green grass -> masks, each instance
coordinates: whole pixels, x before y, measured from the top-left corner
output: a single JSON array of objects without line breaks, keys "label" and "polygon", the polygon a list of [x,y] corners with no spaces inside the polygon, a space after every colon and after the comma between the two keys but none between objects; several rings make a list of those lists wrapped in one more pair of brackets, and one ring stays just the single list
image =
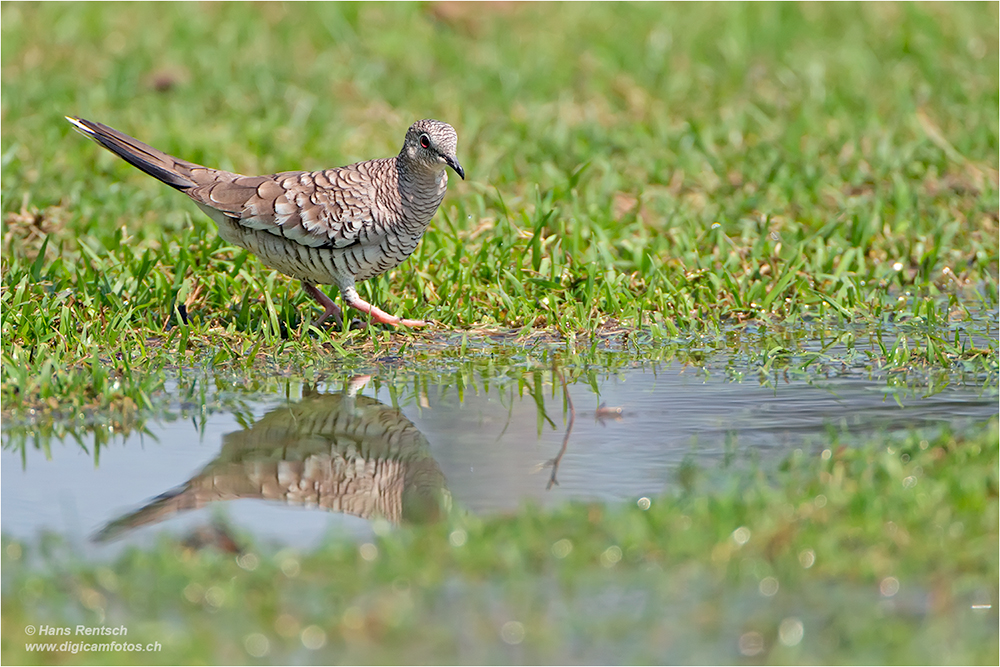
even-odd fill
[{"label": "green grass", "polygon": [[[997,11],[995,5],[488,5],[474,10],[452,5],[202,6],[5,3],[2,10],[2,192],[4,220],[0,394],[6,408],[43,408],[48,400],[112,405],[117,394],[145,408],[165,368],[204,364],[266,371],[268,359],[300,367],[314,359],[370,355],[377,344],[417,345],[435,333],[305,331],[315,308],[292,281],[218,239],[214,225],[182,197],[76,135],[61,116],[75,114],[105,122],[184,158],[248,173],[329,166],[396,153],[404,130],[414,118],[434,116],[455,124],[469,181],[456,182],[413,258],[390,274],[362,285],[362,295],[392,312],[438,321],[437,332],[539,331],[578,339],[610,325],[633,331],[645,342],[721,334],[726,327],[809,320],[877,327],[903,319],[927,325],[918,353],[944,367],[984,353],[996,368],[996,315],[970,334],[952,326],[997,305]],[[884,364],[904,366],[915,348],[902,357],[887,350]],[[180,303],[191,316],[187,325],[177,317]]]},{"label": "green grass", "polygon": [[[343,663],[356,664],[547,663],[606,662],[626,663],[939,664],[992,664],[997,658],[998,433],[995,421],[974,434],[914,434],[847,448],[833,438],[823,450],[792,453],[776,470],[689,469],[671,494],[621,505],[578,504],[547,512],[526,508],[509,517],[479,518],[456,510],[448,521],[433,526],[392,529],[376,523],[377,539],[362,544],[333,535],[313,551],[281,549],[242,537],[239,555],[208,548],[197,550],[164,536],[154,548],[129,548],[111,562],[79,562],[72,546],[55,537],[32,545],[5,539],[2,555],[4,663],[39,664]],[[23,632],[28,624],[64,627],[126,625],[131,643],[161,642],[158,653],[26,651],[26,643],[50,640]]]}]

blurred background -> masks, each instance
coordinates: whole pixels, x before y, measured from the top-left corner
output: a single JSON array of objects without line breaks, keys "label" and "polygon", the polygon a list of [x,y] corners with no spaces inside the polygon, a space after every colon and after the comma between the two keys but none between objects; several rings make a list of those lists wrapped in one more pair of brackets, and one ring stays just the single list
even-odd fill
[{"label": "blurred background", "polygon": [[[948,160],[958,155],[995,171],[997,147],[997,9],[995,4],[587,3],[346,3],[4,3],[2,12],[2,124],[4,212],[63,203],[71,229],[94,217],[70,206],[93,181],[93,162],[157,202],[133,201],[135,210],[178,225],[183,219],[173,194],[72,137],[62,115],[77,115],[107,123],[174,155],[243,173],[328,167],[397,153],[406,128],[415,118],[438,117],[458,128],[460,157],[470,181],[451,185],[458,192],[500,192],[507,207],[547,190],[573,184],[568,176],[586,163],[593,196],[583,192],[581,205],[621,213],[637,207],[646,218],[677,211],[701,221],[787,206],[837,208],[822,186],[839,178],[877,182],[893,168],[901,179],[969,179]],[[787,170],[800,172],[799,189],[768,193],[766,184]]]}]

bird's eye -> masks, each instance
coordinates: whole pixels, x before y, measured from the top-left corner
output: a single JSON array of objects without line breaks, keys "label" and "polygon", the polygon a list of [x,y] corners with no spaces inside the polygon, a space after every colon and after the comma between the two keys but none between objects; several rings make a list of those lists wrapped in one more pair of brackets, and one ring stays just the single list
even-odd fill
[{"label": "bird's eye", "polygon": [[429,137],[426,133],[420,134],[419,140],[421,147],[426,149],[430,147],[430,141]]}]

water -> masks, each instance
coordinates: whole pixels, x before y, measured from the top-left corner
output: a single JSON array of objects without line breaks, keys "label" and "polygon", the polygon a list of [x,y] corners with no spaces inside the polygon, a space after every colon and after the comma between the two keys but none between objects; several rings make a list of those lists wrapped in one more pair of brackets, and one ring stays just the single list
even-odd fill
[{"label": "water", "polygon": [[430,374],[396,368],[379,375],[330,378],[314,387],[288,381],[281,392],[252,392],[228,409],[190,412],[194,418],[158,421],[95,450],[94,435],[51,442],[49,448],[11,446],[11,433],[6,433],[1,467],[4,534],[26,540],[42,532],[61,533],[92,556],[119,550],[126,543],[149,544],[162,529],[186,536],[222,512],[232,526],[266,540],[308,549],[330,530],[360,536],[371,534],[376,516],[394,522],[432,520],[449,507],[485,515],[511,511],[524,503],[551,506],[573,500],[629,501],[661,494],[680,483],[678,469],[689,464],[723,472],[726,466],[776,461],[794,448],[821,448],[831,437],[862,439],[898,429],[969,425],[997,414],[997,390],[958,385],[933,392],[894,388],[886,379],[852,371],[825,377],[767,376],[667,362],[628,361],[611,370],[539,367],[500,373]]}]

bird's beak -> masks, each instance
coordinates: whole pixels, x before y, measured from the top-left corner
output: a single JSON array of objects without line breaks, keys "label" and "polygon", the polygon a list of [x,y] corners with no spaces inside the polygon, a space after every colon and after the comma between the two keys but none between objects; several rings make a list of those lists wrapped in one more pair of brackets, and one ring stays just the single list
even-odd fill
[{"label": "bird's beak", "polygon": [[455,158],[448,156],[444,156],[447,165],[451,167],[464,181],[465,177],[465,173],[463,168],[460,164]]}]

